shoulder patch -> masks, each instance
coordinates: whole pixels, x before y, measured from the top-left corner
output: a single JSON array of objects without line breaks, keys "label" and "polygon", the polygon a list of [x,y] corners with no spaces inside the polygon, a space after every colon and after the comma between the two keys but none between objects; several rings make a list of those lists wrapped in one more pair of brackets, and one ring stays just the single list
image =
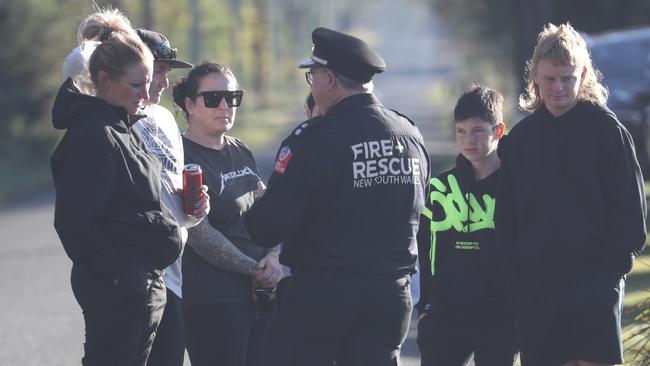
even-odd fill
[{"label": "shoulder patch", "polygon": [[288,166],[289,162],[294,155],[294,152],[289,145],[296,143],[300,144],[300,140],[314,130],[315,127],[321,124],[320,122],[324,120],[320,115],[299,124],[283,142],[281,147],[277,154],[274,168],[274,172],[281,175],[284,173]]},{"label": "shoulder patch", "polygon": [[284,145],[280,150],[277,156],[274,168],[274,172],[278,174],[283,175],[293,154],[289,145]]}]

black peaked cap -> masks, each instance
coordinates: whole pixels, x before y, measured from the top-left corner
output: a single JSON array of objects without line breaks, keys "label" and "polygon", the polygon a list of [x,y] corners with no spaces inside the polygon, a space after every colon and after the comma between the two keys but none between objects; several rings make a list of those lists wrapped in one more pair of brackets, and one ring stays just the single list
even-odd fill
[{"label": "black peaked cap", "polygon": [[140,38],[148,47],[154,56],[154,60],[168,62],[172,68],[192,68],[193,64],[176,59],[176,49],[172,48],[168,39],[161,33],[144,29],[137,29],[136,32]]},{"label": "black peaked cap", "polygon": [[303,61],[299,64],[298,68],[308,68],[322,66],[326,67],[341,75],[356,81],[365,83],[370,81],[375,74],[380,73],[386,70],[386,64],[382,57],[369,45],[365,41],[341,32],[322,27],[318,27],[312,33],[313,50],[311,58]]}]

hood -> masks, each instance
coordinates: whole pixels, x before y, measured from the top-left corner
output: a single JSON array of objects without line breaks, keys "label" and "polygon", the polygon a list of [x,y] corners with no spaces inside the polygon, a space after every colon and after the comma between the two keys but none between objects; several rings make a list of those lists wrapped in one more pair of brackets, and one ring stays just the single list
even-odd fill
[{"label": "hood", "polygon": [[112,105],[100,98],[84,94],[74,85],[71,78],[68,78],[62,85],[55,99],[52,111],[52,122],[55,129],[67,129],[81,116],[89,118],[97,117],[101,120],[105,121],[106,125],[112,125],[119,130],[125,130],[139,119],[143,117],[142,115],[134,115],[129,117],[125,108]]},{"label": "hood", "polygon": [[557,117],[553,116],[548,110],[544,104],[531,115],[541,121],[551,120],[554,123],[577,123],[582,120],[590,118],[590,115],[604,112],[616,120],[614,113],[606,106],[588,101],[579,101],[577,105],[565,113]]}]

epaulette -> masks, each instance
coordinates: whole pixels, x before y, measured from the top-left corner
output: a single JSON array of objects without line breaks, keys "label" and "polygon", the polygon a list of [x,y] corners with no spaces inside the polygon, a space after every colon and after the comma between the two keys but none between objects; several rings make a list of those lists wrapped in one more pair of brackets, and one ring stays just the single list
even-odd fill
[{"label": "epaulette", "polygon": [[392,109],[389,109],[398,115],[406,119],[414,126],[416,125],[414,121],[412,120],[407,116],[403,114],[396,110]]},{"label": "epaulette", "polygon": [[319,125],[324,118],[320,116],[315,117],[301,123],[294,129],[289,137],[293,137],[304,136],[311,132],[315,126]]}]

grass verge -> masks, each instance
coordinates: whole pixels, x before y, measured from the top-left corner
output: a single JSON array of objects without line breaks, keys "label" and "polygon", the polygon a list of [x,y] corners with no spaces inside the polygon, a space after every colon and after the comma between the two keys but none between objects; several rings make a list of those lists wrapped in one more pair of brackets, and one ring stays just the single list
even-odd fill
[{"label": "grass verge", "polygon": [[629,274],[626,283],[625,306],[623,321],[623,336],[624,340],[626,364],[644,366],[650,366],[650,253],[638,257],[633,269]]}]

